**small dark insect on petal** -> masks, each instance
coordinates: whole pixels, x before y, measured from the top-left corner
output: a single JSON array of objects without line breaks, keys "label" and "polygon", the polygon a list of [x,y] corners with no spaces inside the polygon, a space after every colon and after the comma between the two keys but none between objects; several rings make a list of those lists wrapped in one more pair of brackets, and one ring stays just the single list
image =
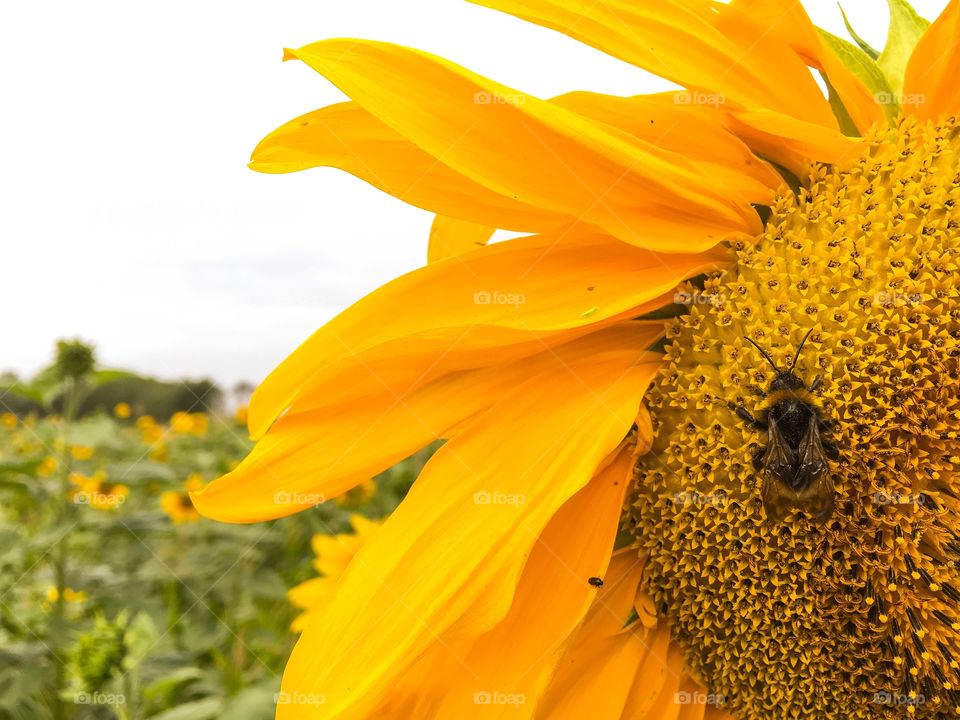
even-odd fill
[{"label": "small dark insect on petal", "polygon": [[592,586],[597,588],[602,587],[604,583],[602,579],[598,577],[590,577],[587,582]]}]

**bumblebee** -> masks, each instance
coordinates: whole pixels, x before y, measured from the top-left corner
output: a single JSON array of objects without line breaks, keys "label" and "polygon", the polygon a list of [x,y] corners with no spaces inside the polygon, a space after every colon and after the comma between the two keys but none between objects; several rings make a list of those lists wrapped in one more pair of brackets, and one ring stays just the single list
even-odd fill
[{"label": "bumblebee", "polygon": [[743,406],[730,403],[730,407],[748,426],[767,433],[767,443],[753,455],[753,467],[762,474],[761,497],[767,518],[772,522],[781,522],[792,509],[798,509],[811,515],[815,521],[826,522],[834,512],[836,491],[829,470],[829,460],[839,459],[838,448],[826,437],[835,424],[824,416],[814,401],[814,394],[821,384],[821,376],[816,376],[809,386],[793,372],[811,329],[802,339],[789,370],[781,370],[766,352],[750,338],[744,338],[760,352],[776,373],[766,392],[756,389],[767,401],[766,407],[756,418]]}]

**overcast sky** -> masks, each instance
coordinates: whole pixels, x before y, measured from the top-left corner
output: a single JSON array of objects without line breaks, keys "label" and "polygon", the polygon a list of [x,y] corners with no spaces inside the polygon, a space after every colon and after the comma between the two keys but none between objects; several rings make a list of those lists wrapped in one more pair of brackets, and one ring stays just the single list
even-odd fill
[{"label": "overcast sky", "polygon": [[[341,99],[340,94],[303,63],[280,63],[282,49],[329,37],[365,37],[402,43],[430,51],[540,97],[581,88],[624,95],[666,90],[672,86],[554,32],[458,0],[263,0],[164,1],[8,2],[0,26],[3,160],[0,169],[3,322],[0,367],[30,374],[48,361],[55,338],[75,335],[96,343],[102,363],[165,377],[209,376],[229,386],[242,379],[256,382],[319,325],[380,284],[424,263],[430,215],[393,199],[337,170],[322,169],[284,176],[259,175],[245,168],[251,149],[264,134],[297,115]],[[888,15],[884,0],[849,0],[843,5],[867,39],[882,45]],[[811,0],[805,3],[815,22],[839,34],[843,23],[833,0]],[[918,11],[934,18],[945,0],[917,0]]]}]

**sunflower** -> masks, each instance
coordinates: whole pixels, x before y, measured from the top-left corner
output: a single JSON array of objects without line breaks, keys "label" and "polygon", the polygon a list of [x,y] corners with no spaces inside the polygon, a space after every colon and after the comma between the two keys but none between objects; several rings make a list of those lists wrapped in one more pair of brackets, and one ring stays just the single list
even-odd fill
[{"label": "sunflower", "polygon": [[306,581],[290,589],[287,596],[293,606],[304,611],[294,619],[290,629],[294,632],[301,632],[313,618],[319,615],[332,595],[338,579],[345,571],[353,557],[369,538],[380,527],[380,522],[355,513],[350,516],[351,533],[327,534],[316,534],[312,537],[311,544],[315,556],[314,567],[322,575]]},{"label": "sunflower", "polygon": [[200,473],[192,473],[185,481],[182,490],[169,490],[162,493],[160,497],[160,505],[162,510],[171,520],[175,524],[193,523],[200,519],[200,515],[194,506],[190,493],[201,491],[205,483]]},{"label": "sunflower", "polygon": [[[323,75],[351,99],[295,118],[266,137],[253,152],[253,169],[274,174],[332,165],[434,214],[427,265],[378,289],[316,332],[259,386],[249,408],[249,428],[257,443],[246,460],[195,498],[200,513],[228,522],[266,521],[308,507],[310,497],[339,495],[438,438],[445,440],[395,512],[356,554],[322,611],[307,625],[287,665],[282,690],[315,701],[280,705],[277,718],[460,718],[495,714],[539,718],[941,718],[960,714],[960,599],[957,466],[960,239],[960,84],[960,1],[930,25],[901,0],[891,0],[891,26],[883,52],[819,31],[792,0],[596,0],[480,0],[481,4],[548,27],[681,85],[679,92],[625,98],[579,91],[544,101],[417,50],[366,40],[328,40],[285,52]],[[773,412],[782,400],[815,421],[798,442],[782,439]],[[816,503],[792,486],[785,467],[816,489]],[[488,245],[496,228],[526,234]],[[301,505],[275,502],[276,495],[306,498]],[[799,382],[771,394],[773,380]]]}]

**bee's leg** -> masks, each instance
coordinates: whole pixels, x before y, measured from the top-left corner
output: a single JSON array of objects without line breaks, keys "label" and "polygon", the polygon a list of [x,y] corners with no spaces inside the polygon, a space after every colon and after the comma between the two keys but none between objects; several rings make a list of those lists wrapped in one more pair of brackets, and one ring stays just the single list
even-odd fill
[{"label": "bee's leg", "polygon": [[823,432],[831,432],[837,429],[838,425],[836,421],[828,419],[818,418],[818,428]]},{"label": "bee's leg", "polygon": [[761,387],[753,385],[755,386],[750,386],[751,391],[756,395],[762,398],[767,398],[767,393]]},{"label": "bee's leg", "polygon": [[824,450],[824,452],[828,458],[835,460],[839,459],[840,455],[837,445],[831,441],[826,439],[821,439]]},{"label": "bee's leg", "polygon": [[766,448],[760,447],[753,453],[752,458],[752,462],[754,469],[758,471],[762,469],[763,465],[763,457],[766,451]]},{"label": "bee's leg", "polygon": [[736,413],[738,417],[752,427],[759,429],[767,429],[767,424],[758,420],[742,405],[735,405],[732,403],[728,403],[729,409]]},{"label": "bee's leg", "polygon": [[823,378],[822,379],[822,375],[817,375],[811,383],[809,388],[809,392],[813,393],[817,391],[821,387]]}]

